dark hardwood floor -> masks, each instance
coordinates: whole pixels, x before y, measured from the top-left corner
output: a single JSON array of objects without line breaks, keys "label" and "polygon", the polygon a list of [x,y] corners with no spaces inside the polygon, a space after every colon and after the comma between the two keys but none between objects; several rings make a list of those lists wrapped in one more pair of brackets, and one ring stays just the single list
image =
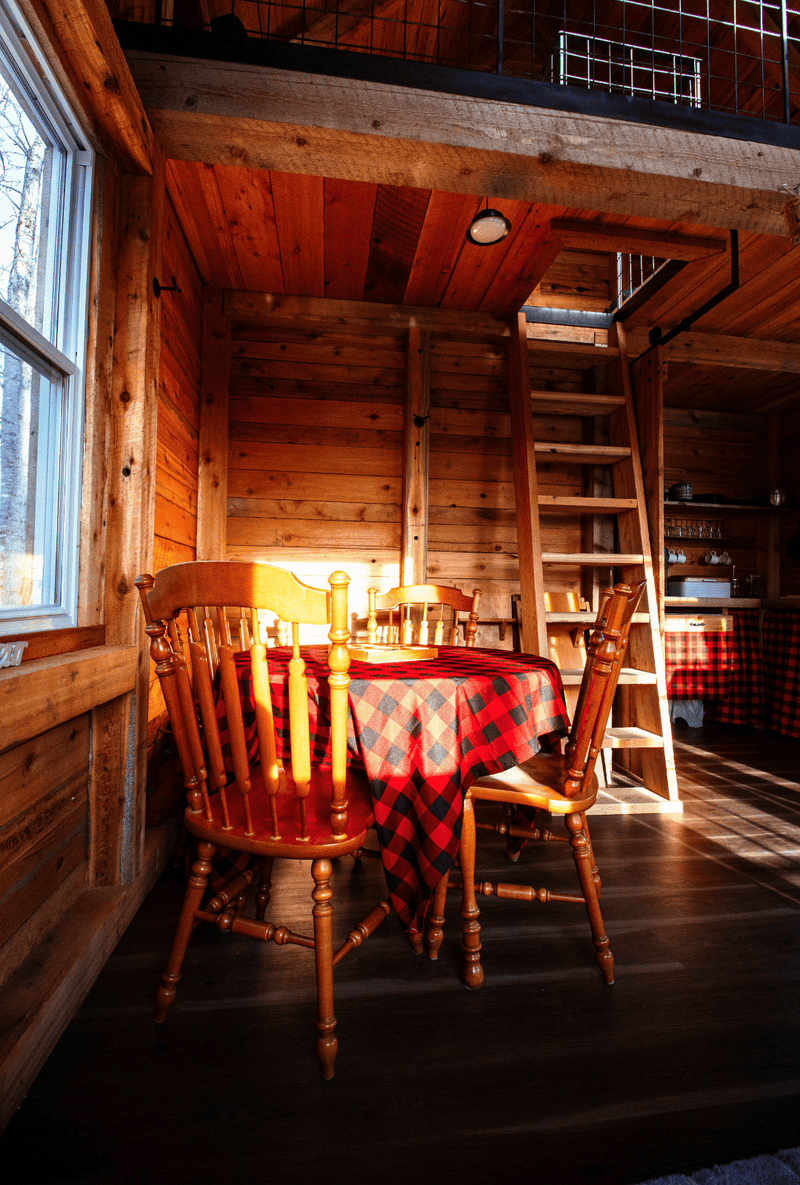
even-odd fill
[{"label": "dark hardwood floor", "polygon": [[[169,870],[156,885],[0,1141],[8,1185],[148,1182],[184,1185],[362,1181],[390,1185],[487,1182],[628,1183],[800,1145],[800,743],[764,733],[711,726],[675,730],[684,815],[594,816],[591,831],[603,878],[603,910],[616,961],[616,985],[605,987],[597,967],[583,908],[569,904],[526,905],[482,899],[484,989],[474,994],[460,984],[458,902],[453,898],[439,964],[413,954],[396,923],[385,925],[336,971],[340,1049],[334,1081],[322,1083],[315,1056],[313,954],[199,928],[193,938],[176,1002],[164,1026],[151,1024],[152,1002],[182,892],[181,877]],[[561,845],[528,849],[516,867],[506,864],[500,842],[488,837],[479,845],[479,877],[510,880],[531,868],[533,882],[572,885],[572,861]],[[383,888],[379,863],[341,861],[335,873],[340,933]],[[286,869],[274,893],[278,921],[306,918],[311,881],[306,865]]]}]

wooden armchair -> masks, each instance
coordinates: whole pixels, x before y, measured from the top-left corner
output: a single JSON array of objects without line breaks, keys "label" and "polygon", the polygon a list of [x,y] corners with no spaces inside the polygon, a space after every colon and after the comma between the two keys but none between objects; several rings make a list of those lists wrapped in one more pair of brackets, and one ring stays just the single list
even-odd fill
[{"label": "wooden armchair", "polygon": [[[433,585],[409,585],[395,588],[383,594],[373,588],[369,588],[368,640],[373,644],[379,640],[407,645],[413,644],[428,645],[458,645],[459,614],[464,612],[469,615],[465,628],[465,646],[474,647],[477,629],[478,609],[481,593],[479,589],[475,589],[471,597],[452,587]],[[381,630],[378,625],[377,612],[389,610],[388,625]],[[452,613],[450,624],[446,628],[445,617],[448,608]],[[396,625],[393,614],[395,609],[399,610]],[[422,606],[415,614],[412,610],[412,606]]]},{"label": "wooden armchair", "polygon": [[[199,605],[187,607],[185,627],[190,638],[202,641],[212,676],[215,677],[218,667],[218,653],[220,645],[226,645],[240,651],[248,650],[254,639],[251,609],[247,607],[229,606],[222,613],[216,606]],[[289,645],[289,623],[277,620],[270,626],[266,625],[263,614],[259,612],[258,628],[262,639],[267,646],[270,641],[281,646]],[[185,654],[180,620],[176,618],[168,621],[167,626],[170,640],[176,653]]]},{"label": "wooden armchair", "polygon": [[[337,1043],[333,1005],[333,968],[349,950],[358,946],[390,912],[389,902],[382,900],[334,953],[330,880],[332,858],[359,850],[374,819],[371,796],[364,772],[346,767],[348,666],[347,589],[350,577],[338,571],[329,577],[330,591],[306,587],[284,570],[256,563],[190,562],[136,578],[151,646],[179,754],[187,793],[186,828],[200,842],[157,1003],[156,1020],[162,1022],[174,997],[190,935],[200,921],[267,941],[315,950],[318,1012],[318,1051],[325,1079],[333,1077]],[[313,880],[313,938],[265,921],[274,858],[309,861]],[[273,716],[269,654],[263,640],[259,609],[269,609],[291,625],[293,654],[288,666],[289,757],[282,757],[282,740]],[[316,718],[315,751],[329,751],[322,766],[312,754],[307,669],[299,648],[299,624],[330,625],[327,680],[320,679],[319,699],[329,694],[330,722],[322,710]],[[212,859],[218,850],[249,853],[261,865],[255,919],[243,916],[247,891],[255,872],[236,873],[228,885],[204,903]],[[192,683],[172,641],[171,628],[184,608],[205,605],[217,620],[217,679],[213,675],[201,623],[189,615]],[[236,656],[225,623],[227,605],[250,606],[246,656]],[[236,667],[249,668],[256,722],[246,728]]]},{"label": "wooden armchair", "polygon": [[[632,587],[621,583],[604,593],[587,649],[587,660],[565,753],[541,753],[520,766],[476,780],[466,791],[459,861],[461,867],[463,980],[468,987],[480,988],[484,975],[480,960],[480,926],[476,894],[529,902],[565,901],[583,904],[587,910],[598,963],[606,983],[614,983],[613,960],[600,909],[600,879],[594,860],[585,814],[594,803],[599,789],[595,770],[624,655],[631,621],[645,584]],[[504,805],[505,819],[499,824],[481,823],[476,826],[518,839],[568,842],[572,848],[581,895],[558,893],[528,885],[475,883],[476,829],[474,802],[493,801]],[[442,940],[448,876],[444,875],[435,892],[429,914],[428,956],[436,960]],[[566,836],[513,821],[517,807],[541,810],[565,818]]]}]

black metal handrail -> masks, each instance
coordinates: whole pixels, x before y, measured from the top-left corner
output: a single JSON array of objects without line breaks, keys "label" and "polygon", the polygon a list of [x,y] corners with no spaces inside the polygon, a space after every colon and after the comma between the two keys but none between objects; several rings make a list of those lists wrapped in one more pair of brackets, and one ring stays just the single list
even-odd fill
[{"label": "black metal handrail", "polygon": [[800,0],[723,0],[714,8],[704,0],[598,0],[580,8],[570,0],[430,0],[412,7],[408,0],[238,0],[188,0],[153,0],[152,23],[188,30],[205,28],[225,40],[255,39],[374,55],[623,95],[786,123],[800,123]]}]

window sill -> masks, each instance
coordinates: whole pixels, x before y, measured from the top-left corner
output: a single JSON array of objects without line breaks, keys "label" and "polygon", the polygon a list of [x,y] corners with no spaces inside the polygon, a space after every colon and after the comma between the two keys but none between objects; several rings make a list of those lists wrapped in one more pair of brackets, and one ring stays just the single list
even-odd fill
[{"label": "window sill", "polygon": [[135,646],[117,645],[95,647],[75,653],[57,655],[30,661],[19,666],[0,670],[0,717],[3,721],[2,749],[10,748],[80,715],[131,690],[136,678],[138,650]]},{"label": "window sill", "polygon": [[16,642],[26,641],[27,645],[22,654],[22,663],[62,654],[72,653],[92,648],[103,646],[105,641],[105,625],[80,628],[70,628],[19,633],[8,630],[7,623],[0,623],[0,645],[12,641]]}]

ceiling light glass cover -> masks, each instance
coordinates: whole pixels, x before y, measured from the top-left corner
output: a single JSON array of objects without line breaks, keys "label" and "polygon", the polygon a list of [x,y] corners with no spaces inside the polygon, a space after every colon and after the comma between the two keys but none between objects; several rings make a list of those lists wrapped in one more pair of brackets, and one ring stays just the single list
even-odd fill
[{"label": "ceiling light glass cover", "polygon": [[478,213],[473,219],[467,231],[467,239],[477,245],[491,245],[499,242],[507,236],[511,229],[511,222],[497,210],[487,209]]}]

